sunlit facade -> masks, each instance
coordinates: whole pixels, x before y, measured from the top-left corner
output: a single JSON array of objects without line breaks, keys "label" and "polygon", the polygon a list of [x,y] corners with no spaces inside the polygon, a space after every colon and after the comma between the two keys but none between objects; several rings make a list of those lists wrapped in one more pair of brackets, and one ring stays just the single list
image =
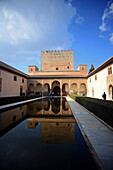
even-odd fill
[{"label": "sunlit facade", "polygon": [[22,95],[26,95],[37,94],[44,95],[65,96],[69,94],[74,94],[98,98],[102,99],[102,95],[104,91],[105,92],[108,100],[112,100],[113,98],[113,57],[112,57],[92,72],[89,74],[87,74],[87,65],[79,65],[75,71],[74,68],[74,61],[73,50],[63,50],[59,51],[54,50],[56,51],[41,51],[41,71],[35,66],[30,65],[28,71],[29,69],[28,74],[26,74],[2,62],[0,62],[0,97],[17,96]]}]

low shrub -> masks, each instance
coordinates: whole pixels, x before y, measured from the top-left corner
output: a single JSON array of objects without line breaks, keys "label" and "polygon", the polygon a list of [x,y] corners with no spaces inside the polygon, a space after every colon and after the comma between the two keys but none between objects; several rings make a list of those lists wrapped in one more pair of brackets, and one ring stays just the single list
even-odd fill
[{"label": "low shrub", "polygon": [[[113,102],[111,101],[109,101],[98,99],[87,97],[82,97],[76,96],[74,97],[73,95],[73,100],[75,97],[75,100],[87,109],[92,112],[98,117],[108,124],[113,127]],[[70,97],[72,97],[71,95]]]}]

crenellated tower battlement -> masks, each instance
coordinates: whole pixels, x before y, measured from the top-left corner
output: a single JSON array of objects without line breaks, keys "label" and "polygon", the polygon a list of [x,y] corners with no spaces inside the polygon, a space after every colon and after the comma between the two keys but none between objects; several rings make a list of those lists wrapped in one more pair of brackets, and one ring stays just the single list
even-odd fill
[{"label": "crenellated tower battlement", "polygon": [[65,53],[63,54],[68,53],[66,54],[70,53],[69,54],[73,53],[73,49],[71,50],[53,50],[55,51],[51,50],[52,51],[48,50],[44,50],[46,51],[41,50],[41,55],[42,53],[50,55],[51,54],[61,54]]}]

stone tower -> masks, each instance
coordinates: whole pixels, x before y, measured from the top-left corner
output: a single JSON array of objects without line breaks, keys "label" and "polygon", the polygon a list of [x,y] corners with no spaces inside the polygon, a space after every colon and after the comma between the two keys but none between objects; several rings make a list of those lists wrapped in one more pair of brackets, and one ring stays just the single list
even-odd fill
[{"label": "stone tower", "polygon": [[65,51],[67,50],[62,51],[64,50],[58,51],[60,50],[56,51],[57,50],[53,51],[54,50],[50,51],[51,50],[47,51],[41,51],[41,71],[65,71],[74,70],[74,61],[73,50],[69,51],[71,50]]}]

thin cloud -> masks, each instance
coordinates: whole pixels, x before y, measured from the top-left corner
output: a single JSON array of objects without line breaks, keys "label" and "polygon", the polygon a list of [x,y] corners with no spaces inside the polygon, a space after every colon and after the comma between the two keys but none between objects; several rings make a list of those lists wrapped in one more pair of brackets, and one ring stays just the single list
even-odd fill
[{"label": "thin cloud", "polygon": [[107,7],[104,11],[102,18],[102,23],[99,27],[99,29],[102,31],[106,31],[110,29],[107,27],[107,23],[109,19],[113,19],[113,4],[112,0],[108,2]]},{"label": "thin cloud", "polygon": [[109,40],[110,40],[111,44],[113,44],[113,32],[112,34]]},{"label": "thin cloud", "polygon": [[[113,1],[111,0],[107,3],[107,7],[104,11],[102,18],[102,23],[99,27],[100,31],[101,29],[101,32],[105,33],[103,32],[110,32],[108,33],[113,35],[112,30],[113,32],[113,24],[112,26],[113,20]],[[113,44],[112,41],[112,37],[111,35],[110,39],[109,39],[112,44]]]},{"label": "thin cloud", "polygon": [[77,24],[81,24],[86,20],[81,16],[77,15],[77,17],[75,19],[75,23]]},{"label": "thin cloud", "polygon": [[[39,0],[34,1],[30,0],[21,0],[17,1],[13,0],[6,0],[4,1],[0,1],[0,49],[1,53],[0,54],[0,58],[4,60],[6,62],[10,60],[10,62],[16,62],[25,64],[32,60],[32,64],[36,62],[36,58],[40,59],[39,52],[35,53],[37,51],[39,51],[47,49],[55,49],[59,47],[60,48],[69,48],[75,40],[72,34],[69,32],[68,27],[72,20],[76,15],[76,8],[74,8],[71,4],[71,6],[63,0],[43,0],[45,1]],[[36,56],[37,57],[33,58],[32,57],[32,56]],[[71,1],[68,2],[71,3]],[[10,56],[15,56],[13,57]]]}]

